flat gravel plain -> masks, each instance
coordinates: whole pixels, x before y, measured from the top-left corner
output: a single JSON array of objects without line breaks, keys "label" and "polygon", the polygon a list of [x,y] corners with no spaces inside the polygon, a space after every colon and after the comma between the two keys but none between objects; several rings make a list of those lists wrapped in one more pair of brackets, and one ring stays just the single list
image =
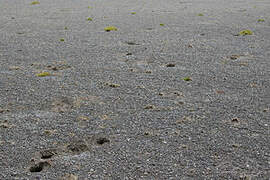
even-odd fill
[{"label": "flat gravel plain", "polygon": [[[149,0],[145,1],[123,0],[42,0],[34,2],[27,0],[0,0],[0,179],[62,179],[66,180],[87,179],[227,179],[243,180],[258,179],[268,180],[270,176],[270,0]],[[112,26],[111,31],[103,29]]]}]

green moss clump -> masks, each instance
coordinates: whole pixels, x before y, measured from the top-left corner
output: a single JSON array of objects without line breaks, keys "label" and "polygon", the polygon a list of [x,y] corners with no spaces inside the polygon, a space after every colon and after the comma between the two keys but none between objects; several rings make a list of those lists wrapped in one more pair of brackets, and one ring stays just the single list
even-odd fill
[{"label": "green moss clump", "polygon": [[90,17],[87,18],[88,21],[92,21],[93,19]]},{"label": "green moss clump", "polygon": [[239,32],[239,35],[252,35],[254,33],[250,30],[243,30]]},{"label": "green moss clump", "polygon": [[132,15],[135,15],[137,13],[135,12],[131,12]]},{"label": "green moss clump", "polygon": [[60,41],[63,42],[64,40],[64,38],[61,38]]},{"label": "green moss clump", "polygon": [[109,27],[105,27],[104,30],[108,32],[111,31],[117,31],[118,29],[116,27],[112,26],[107,26]]},{"label": "green moss clump", "polygon": [[32,5],[36,5],[41,3],[38,1],[34,1],[30,4]]},{"label": "green moss clump", "polygon": [[185,81],[191,81],[193,80],[189,77],[186,77],[182,79]]},{"label": "green moss clump", "polygon": [[258,19],[257,22],[265,22],[265,20],[263,19]]},{"label": "green moss clump", "polygon": [[199,13],[198,16],[205,16],[201,13]]},{"label": "green moss clump", "polygon": [[44,77],[49,76],[52,74],[48,72],[42,72],[35,75],[39,77]]},{"label": "green moss clump", "polygon": [[165,25],[161,23],[160,26],[165,26]]},{"label": "green moss clump", "polygon": [[68,30],[68,27],[64,27],[64,30]]}]

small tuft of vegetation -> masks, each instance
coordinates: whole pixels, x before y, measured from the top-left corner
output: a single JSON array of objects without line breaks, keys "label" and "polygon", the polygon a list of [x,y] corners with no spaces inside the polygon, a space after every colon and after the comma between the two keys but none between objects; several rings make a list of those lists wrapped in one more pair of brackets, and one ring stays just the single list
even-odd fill
[{"label": "small tuft of vegetation", "polygon": [[248,35],[252,35],[254,33],[250,30],[243,30],[239,32],[239,35],[244,35],[242,36]]},{"label": "small tuft of vegetation", "polygon": [[41,3],[38,1],[34,1],[30,3],[32,4],[30,5],[36,5]]},{"label": "small tuft of vegetation", "polygon": [[64,38],[60,38],[60,41],[63,42],[64,40]]},{"label": "small tuft of vegetation", "polygon": [[185,81],[191,81],[193,80],[189,77],[186,77],[182,79]]},{"label": "small tuft of vegetation", "polygon": [[105,27],[104,30],[108,32],[113,31],[117,31],[118,29],[116,27],[112,26],[107,26],[109,27]]},{"label": "small tuft of vegetation", "polygon": [[204,16],[204,14],[200,13],[196,15],[200,16]]},{"label": "small tuft of vegetation", "polygon": [[36,76],[41,77],[51,76],[50,75],[52,74],[49,72],[43,72],[36,74]]},{"label": "small tuft of vegetation", "polygon": [[135,15],[137,13],[135,12],[131,12],[132,15]]},{"label": "small tuft of vegetation", "polygon": [[88,16],[87,21],[92,21],[93,20],[90,16],[89,18]]},{"label": "small tuft of vegetation", "polygon": [[165,25],[161,23],[160,26],[165,26]]},{"label": "small tuft of vegetation", "polygon": [[265,22],[265,20],[263,19],[258,19],[257,22]]},{"label": "small tuft of vegetation", "polygon": [[64,27],[64,30],[68,30],[68,27]]}]

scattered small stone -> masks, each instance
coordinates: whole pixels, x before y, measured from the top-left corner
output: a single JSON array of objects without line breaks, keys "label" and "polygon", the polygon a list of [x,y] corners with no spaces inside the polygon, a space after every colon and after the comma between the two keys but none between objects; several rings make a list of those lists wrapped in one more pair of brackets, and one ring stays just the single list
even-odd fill
[{"label": "scattered small stone", "polygon": [[239,55],[231,55],[230,58],[231,60],[235,60],[239,58],[241,56]]},{"label": "scattered small stone", "polygon": [[132,53],[128,52],[130,53],[125,54],[128,56],[132,55]]},{"label": "scattered small stone", "polygon": [[177,104],[182,105],[185,103],[182,101],[178,101]]},{"label": "scattered small stone", "polygon": [[115,88],[120,87],[120,85],[118,84],[110,83],[106,83],[104,84],[110,87]]},{"label": "scattered small stone", "polygon": [[193,121],[192,120],[192,118],[188,116],[184,116],[183,118],[176,120],[176,123],[179,124],[189,122]]},{"label": "scattered small stone", "polygon": [[180,147],[183,148],[185,149],[189,147],[188,146],[184,144]]},{"label": "scattered small stone", "polygon": [[0,108],[0,113],[4,113],[9,112],[11,111],[8,109],[7,109]]},{"label": "scattered small stone", "polygon": [[157,95],[162,96],[164,96],[164,94],[165,93],[161,92]]},{"label": "scattered small stone", "polygon": [[44,130],[44,134],[49,135],[51,135],[55,133],[55,130]]},{"label": "scattered small stone", "polygon": [[153,72],[150,70],[146,70],[145,73],[150,74]]},{"label": "scattered small stone", "polygon": [[248,66],[248,63],[244,62],[240,62],[239,65],[240,66]]},{"label": "scattered small stone", "polygon": [[64,175],[64,176],[59,179],[61,180],[78,180],[78,176],[71,174],[68,174]]},{"label": "scattered small stone", "polygon": [[22,68],[18,66],[10,66],[9,69],[11,71],[16,70],[20,70]]},{"label": "scattered small stone", "polygon": [[146,109],[154,109],[156,107],[153,105],[147,105],[143,108]]},{"label": "scattered small stone", "polygon": [[80,121],[86,121],[90,120],[90,118],[86,116],[81,116],[77,117],[77,120]]},{"label": "scattered small stone", "polygon": [[216,90],[216,93],[219,94],[224,94],[226,93],[222,90]]},{"label": "scattered small stone", "polygon": [[250,175],[240,175],[239,180],[251,180],[252,179]]},{"label": "scattered small stone", "polygon": [[232,147],[237,148],[241,146],[238,144],[232,144]]},{"label": "scattered small stone", "polygon": [[2,122],[4,123],[0,123],[0,128],[5,128],[3,129],[11,128],[13,126],[9,124],[8,125],[7,121]]}]

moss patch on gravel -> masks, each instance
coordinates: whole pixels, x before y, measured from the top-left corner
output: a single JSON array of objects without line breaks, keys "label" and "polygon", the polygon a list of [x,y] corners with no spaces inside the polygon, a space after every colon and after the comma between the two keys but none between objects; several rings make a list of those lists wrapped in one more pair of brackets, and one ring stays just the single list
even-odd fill
[{"label": "moss patch on gravel", "polygon": [[34,1],[30,3],[32,4],[30,5],[36,5],[41,3],[38,1]]},{"label": "moss patch on gravel", "polygon": [[186,77],[182,79],[185,81],[191,81],[193,80],[189,77]]},{"label": "moss patch on gravel", "polygon": [[107,26],[109,27],[105,27],[104,30],[108,32],[113,31],[117,31],[118,29],[114,26]]},{"label": "moss patch on gravel", "polygon": [[239,32],[239,35],[245,36],[246,35],[252,35],[254,33],[250,30],[243,30]]},{"label": "moss patch on gravel", "polygon": [[51,76],[51,73],[49,72],[42,72],[37,74],[36,75],[36,76],[41,77]]}]

